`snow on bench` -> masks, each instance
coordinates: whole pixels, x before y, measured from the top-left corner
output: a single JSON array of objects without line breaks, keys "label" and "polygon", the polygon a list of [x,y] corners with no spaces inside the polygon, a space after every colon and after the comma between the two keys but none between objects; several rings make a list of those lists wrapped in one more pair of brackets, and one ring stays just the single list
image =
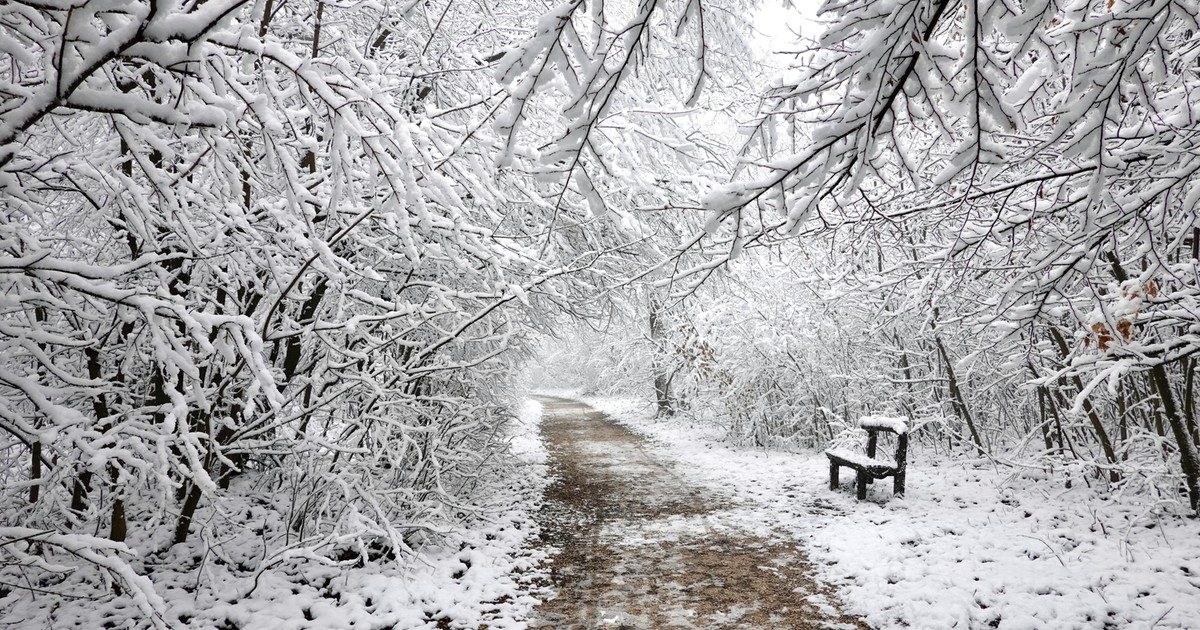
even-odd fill
[{"label": "snow on bench", "polygon": [[908,433],[907,418],[871,415],[860,418],[858,422],[859,426],[864,429],[879,429],[888,430],[899,435]]},{"label": "snow on bench", "polygon": [[[835,491],[838,486],[839,467],[853,468],[856,472],[856,495],[859,500],[865,499],[867,486],[874,480],[893,477],[893,495],[902,495],[905,490],[908,427],[906,418],[879,416],[865,416],[859,420],[858,425],[869,433],[866,453],[843,447],[836,447],[825,450],[830,463],[830,488]],[[893,461],[876,455],[879,431],[887,431],[897,434],[897,448]]]},{"label": "snow on bench", "polygon": [[876,468],[889,468],[893,469],[897,466],[894,461],[882,458],[872,458],[863,453],[844,448],[832,448],[825,451],[827,455],[832,458],[836,458],[857,466]]}]

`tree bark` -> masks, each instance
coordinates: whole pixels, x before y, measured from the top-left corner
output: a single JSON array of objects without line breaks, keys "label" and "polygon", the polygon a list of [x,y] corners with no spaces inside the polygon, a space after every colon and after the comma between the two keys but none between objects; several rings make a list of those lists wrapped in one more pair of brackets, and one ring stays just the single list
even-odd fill
[{"label": "tree bark", "polygon": [[42,454],[43,450],[41,441],[38,439],[32,442],[31,449],[31,463],[30,470],[31,484],[29,490],[29,503],[36,503],[39,497],[39,493],[42,474]]},{"label": "tree bark", "polygon": [[118,542],[124,542],[127,535],[127,525],[124,500],[120,493],[120,487],[118,484],[118,472],[110,467],[110,486],[113,496],[113,502],[110,517],[110,526],[109,539]]},{"label": "tree bark", "polygon": [[[1117,455],[1107,432],[1096,410],[1089,399],[1085,398],[1082,402],[1082,407],[1099,441],[1103,452],[1109,464],[1114,465],[1118,463]],[[1061,356],[1065,360],[1070,351],[1065,339],[1057,329],[1051,326],[1048,329],[1060,351]],[[1081,378],[1077,375],[1072,378],[1076,389],[1081,394],[1084,390],[1084,385]],[[1114,483],[1120,480],[1120,473],[1115,470],[1109,470],[1109,480]]]},{"label": "tree bark", "polygon": [[1178,446],[1181,468],[1184,475],[1191,510],[1194,516],[1200,517],[1200,466],[1194,446],[1191,441],[1173,396],[1165,368],[1161,363],[1150,369],[1160,397],[1160,402]]},{"label": "tree bark", "polygon": [[190,488],[186,495],[174,533],[173,544],[181,544],[186,541],[189,533],[191,523],[200,500],[202,492],[198,485],[191,483]]},{"label": "tree bark", "polygon": [[957,412],[967,425],[974,445],[981,456],[986,456],[987,453],[973,420],[958,381],[949,356],[939,335],[934,334],[934,340],[937,348],[943,360],[948,382],[948,386],[952,399],[952,403]]},{"label": "tree bark", "polygon": [[675,412],[675,402],[671,392],[671,379],[666,348],[666,332],[660,304],[654,299],[650,304],[649,321],[651,339],[655,346],[657,356],[655,362],[654,384],[657,406],[657,416],[672,416]]}]

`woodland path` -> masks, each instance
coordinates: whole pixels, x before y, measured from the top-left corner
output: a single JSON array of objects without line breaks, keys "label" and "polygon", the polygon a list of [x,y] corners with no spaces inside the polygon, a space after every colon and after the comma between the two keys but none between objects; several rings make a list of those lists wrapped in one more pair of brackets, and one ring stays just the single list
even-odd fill
[{"label": "woodland path", "polygon": [[866,628],[862,623],[839,612],[833,592],[816,581],[800,547],[763,532],[751,533],[723,521],[720,514],[733,505],[733,500],[712,489],[696,485],[678,474],[674,463],[654,451],[645,439],[582,403],[560,398],[538,397],[545,408],[540,433],[550,456],[550,471],[556,481],[548,488],[540,517],[543,543],[558,550],[549,567],[550,587],[557,595],[540,606],[530,627],[564,629],[606,628],[627,629],[660,628],[751,629]]}]

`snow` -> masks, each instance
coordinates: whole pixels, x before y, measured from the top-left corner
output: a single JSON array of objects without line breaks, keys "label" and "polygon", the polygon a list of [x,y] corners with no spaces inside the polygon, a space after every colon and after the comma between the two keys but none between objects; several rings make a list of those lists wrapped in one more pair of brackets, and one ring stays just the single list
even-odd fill
[{"label": "snow", "polygon": [[1145,496],[1110,497],[1078,482],[1069,490],[1039,470],[1017,471],[969,463],[928,464],[919,451],[910,453],[907,496],[893,499],[888,483],[875,483],[864,502],[856,502],[848,489],[829,491],[827,462],[821,453],[744,448],[724,442],[721,428],[686,418],[655,421],[651,406],[628,399],[585,399],[629,427],[648,436],[694,480],[733,493],[741,503],[722,518],[741,521],[749,529],[770,529],[803,545],[823,578],[836,586],[847,609],[877,628],[1195,628],[1200,615],[1200,523],[1158,515],[1156,500]]},{"label": "snow", "polygon": [[884,467],[888,468],[895,467],[896,463],[890,459],[878,457],[874,458],[870,457],[863,453],[844,448],[830,448],[825,451],[826,454],[846,461],[854,464],[866,467]]},{"label": "snow", "polygon": [[[349,630],[363,628],[394,628],[401,629],[468,628],[519,629],[539,600],[536,596],[544,553],[534,546],[538,532],[534,517],[546,482],[544,449],[537,435],[542,406],[531,400],[514,408],[515,416],[504,474],[490,475],[480,493],[490,498],[486,515],[417,548],[417,553],[393,561],[324,563],[300,554],[257,568],[265,554],[261,542],[286,528],[286,516],[248,492],[221,505],[230,520],[213,513],[202,513],[203,530],[185,545],[178,545],[164,553],[124,559],[87,550],[88,560],[112,567],[112,572],[138,589],[123,596],[100,588],[81,570],[53,588],[79,597],[53,598],[18,589],[0,589],[0,627],[10,630],[41,630],[52,628],[141,628],[152,618],[143,594],[156,592],[166,613],[158,627],[216,630],[225,628]],[[83,539],[92,546],[127,553],[126,546],[104,540],[47,534],[42,542],[77,551]],[[130,548],[150,547],[148,540],[131,541]],[[15,529],[8,528],[3,534],[13,537]]]},{"label": "snow", "polygon": [[908,430],[907,418],[876,415],[869,415],[859,419],[858,423],[860,428],[867,429],[883,429],[891,431],[897,434],[906,434]]},{"label": "snow", "polygon": [[510,452],[524,464],[534,468],[533,475],[538,478],[544,477],[547,454],[546,450],[538,434],[543,412],[543,407],[541,403],[535,400],[530,399],[522,401],[515,411],[516,421],[510,441]]}]

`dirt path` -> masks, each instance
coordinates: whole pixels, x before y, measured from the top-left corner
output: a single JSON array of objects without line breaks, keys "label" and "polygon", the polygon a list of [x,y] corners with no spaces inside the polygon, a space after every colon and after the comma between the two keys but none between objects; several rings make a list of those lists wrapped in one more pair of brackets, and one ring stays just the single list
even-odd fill
[{"label": "dirt path", "polygon": [[551,588],[558,594],[540,607],[531,627],[562,629],[605,628],[735,628],[744,629],[867,628],[859,622],[838,612],[833,594],[814,581],[802,551],[793,544],[777,540],[768,532],[747,532],[723,517],[733,505],[731,498],[688,482],[673,469],[674,464],[649,450],[646,440],[582,403],[556,398],[539,398],[544,406],[541,434],[550,455],[550,472],[555,478],[540,517],[545,543],[559,550],[550,567]]}]

